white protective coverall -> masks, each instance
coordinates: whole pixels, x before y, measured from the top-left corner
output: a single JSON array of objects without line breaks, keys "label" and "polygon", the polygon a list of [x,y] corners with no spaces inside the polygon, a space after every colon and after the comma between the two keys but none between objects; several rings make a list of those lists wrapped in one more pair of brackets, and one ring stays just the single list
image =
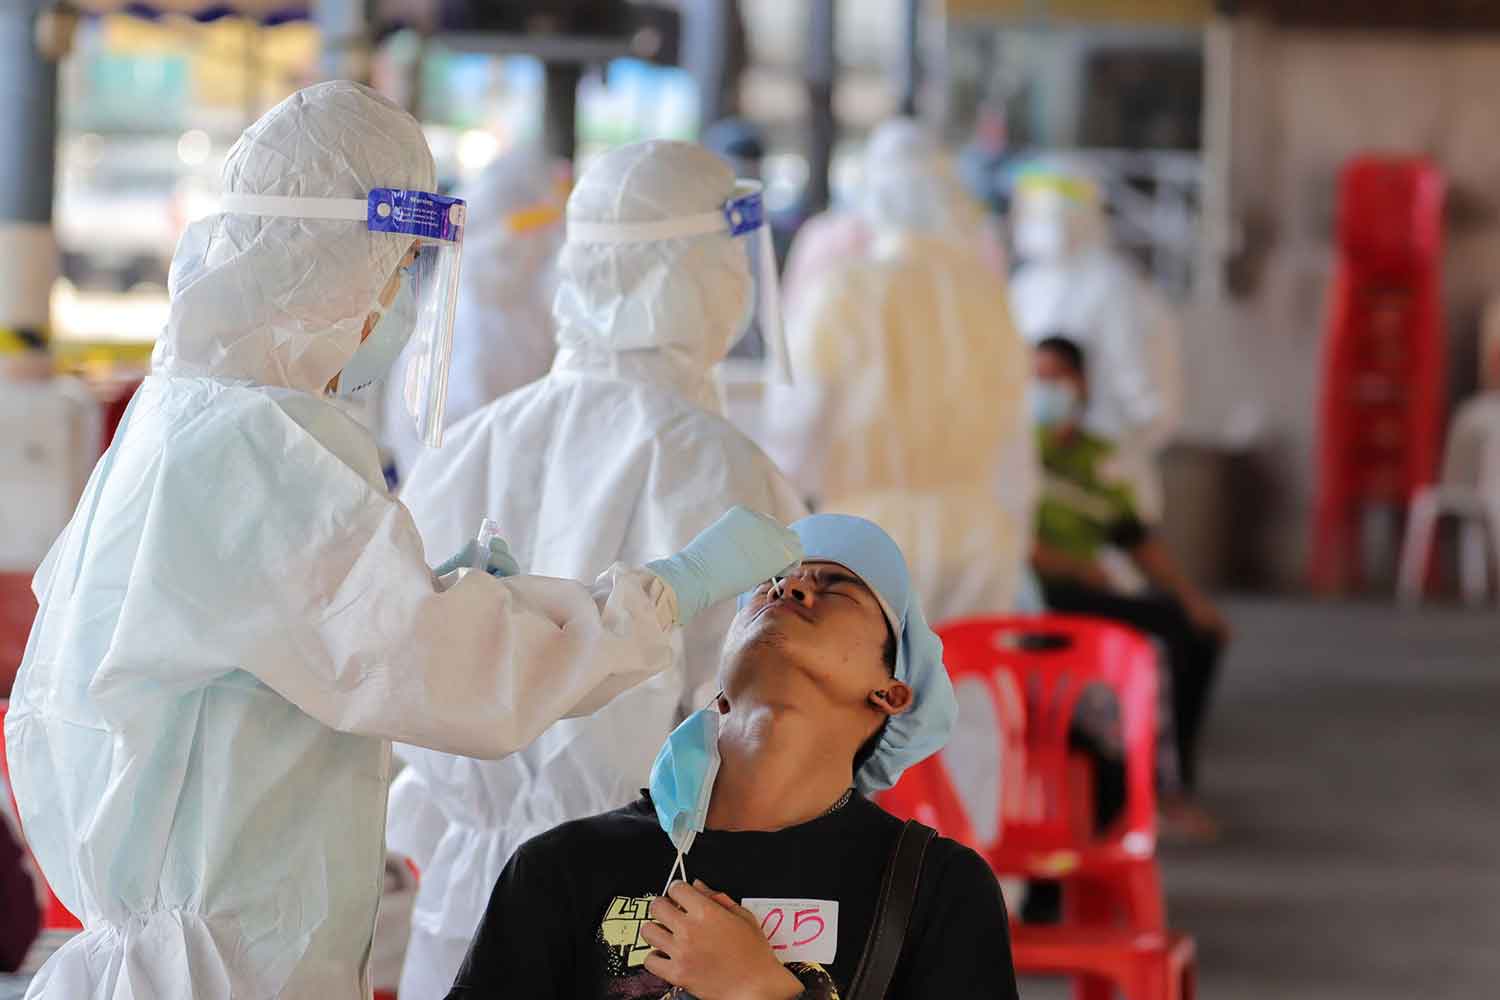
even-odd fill
[{"label": "white protective coverall", "polygon": [[1116,473],[1131,485],[1142,514],[1153,521],[1160,518],[1163,500],[1158,457],[1180,425],[1182,407],[1180,326],[1174,309],[1161,292],[1141,276],[1131,262],[1113,249],[1098,187],[1084,172],[1059,168],[1055,174],[1025,176],[1017,186],[1015,209],[1017,247],[1024,261],[1010,285],[1016,322],[1030,343],[1058,334],[1076,342],[1085,352],[1090,391],[1085,423],[1089,430],[1117,442]]},{"label": "white protective coverall", "polygon": [[855,260],[868,256],[873,237],[870,228],[859,214],[851,209],[829,208],[810,217],[799,227],[789,249],[783,273],[783,303],[788,316],[798,308],[810,291],[816,288],[826,275]]},{"label": "white protective coverall", "polygon": [[[562,207],[565,165],[551,160],[535,148],[525,147],[501,155],[458,194],[467,201],[468,220],[455,320],[445,419],[450,426],[506,393],[543,377],[550,368],[556,348],[551,313],[555,259],[563,238]],[[403,481],[424,450],[397,393],[388,391],[382,395],[381,438]]]},{"label": "white protective coverall", "polygon": [[[353,222],[214,214],[186,230],[171,266],[169,319],[146,379],[34,584],[40,607],[5,722],[11,772],[25,828],[48,882],[86,927],[50,958],[29,986],[32,1000],[369,1000],[367,961],[382,882],[390,739],[493,758],[525,746],[560,716],[593,712],[621,690],[672,666],[674,594],[655,574],[616,565],[592,588],[565,580],[469,574],[444,591],[434,578],[409,511],[386,493],[374,439],[322,391],[354,353],[369,312],[408,246]],[[228,155],[223,176],[227,192],[352,199],[379,185],[431,190],[435,167],[417,122],[392,104],[358,85],[335,81],[294,94],[249,128]]]},{"label": "white protective coverall", "polygon": [[770,391],[766,415],[768,451],[821,510],[862,515],[886,529],[906,553],[918,591],[931,619],[1011,611],[1027,556],[1037,481],[1034,444],[1022,407],[1029,366],[1025,347],[1011,322],[1005,286],[975,241],[984,210],[962,190],[950,163],[915,122],[887,122],[867,161],[861,213],[876,236],[871,255],[827,274],[789,311],[788,336],[796,387]]},{"label": "white protective coverall", "polygon": [[[515,541],[514,553],[526,571],[568,577],[681,547],[730,505],[741,504],[788,524],[806,513],[795,491],[758,447],[722,418],[711,371],[742,331],[752,289],[747,252],[725,233],[661,241],[609,245],[567,244],[560,255],[556,316],[560,351],[550,375],[497,401],[451,429],[442,449],[425,455],[402,493],[429,547],[459,546],[483,516],[492,516]],[[409,766],[398,779],[388,827],[392,849],[412,851],[422,875],[400,995],[403,1000],[440,1000],[447,995],[502,868],[522,842],[554,826],[626,804],[646,785],[654,755],[678,720],[713,696],[721,646],[736,609],[726,603],[692,621],[673,669],[632,690],[589,718],[557,723],[527,750],[498,761],[480,761],[398,746]],[[727,164],[701,147],[679,142],[647,142],[606,152],[582,176],[568,203],[569,221],[643,222],[713,211],[731,195],[735,179]],[[433,810],[443,817],[441,836],[433,838]]]}]

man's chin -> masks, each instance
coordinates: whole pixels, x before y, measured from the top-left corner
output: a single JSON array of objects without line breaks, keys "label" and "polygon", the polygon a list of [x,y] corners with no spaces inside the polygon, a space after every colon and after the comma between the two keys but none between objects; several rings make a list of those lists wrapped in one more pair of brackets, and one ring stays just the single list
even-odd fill
[{"label": "man's chin", "polygon": [[757,615],[740,628],[732,632],[730,637],[731,647],[728,651],[730,660],[745,658],[761,660],[760,654],[775,652],[782,655],[798,642],[807,623],[796,616],[783,613],[768,613]]}]

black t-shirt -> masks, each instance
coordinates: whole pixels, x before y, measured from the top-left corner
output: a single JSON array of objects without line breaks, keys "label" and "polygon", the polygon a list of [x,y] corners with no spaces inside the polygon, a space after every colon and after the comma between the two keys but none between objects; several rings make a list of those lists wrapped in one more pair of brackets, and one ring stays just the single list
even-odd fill
[{"label": "black t-shirt", "polygon": [[[657,1000],[668,996],[672,987],[643,968],[649,948],[637,934],[651,897],[661,893],[676,856],[647,798],[618,810],[561,826],[524,844],[501,873],[480,927],[448,1000]],[[803,982],[808,1000],[838,1000],[846,995],[875,915],[878,891],[903,823],[858,794],[840,809],[805,824],[775,832],[703,832],[686,858],[688,876],[736,899],[789,901],[779,913],[767,910],[763,925],[773,943],[820,937],[823,929],[837,942],[814,940],[820,961],[787,962]],[[975,851],[941,836],[928,846],[912,921],[888,1000],[956,998],[1014,1000],[1017,996],[1005,907],[995,876]]]}]

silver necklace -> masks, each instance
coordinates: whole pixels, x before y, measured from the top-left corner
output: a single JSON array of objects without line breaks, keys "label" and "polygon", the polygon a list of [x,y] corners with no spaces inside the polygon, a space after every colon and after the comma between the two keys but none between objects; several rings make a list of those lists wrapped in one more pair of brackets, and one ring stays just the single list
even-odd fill
[{"label": "silver necklace", "polygon": [[846,806],[851,800],[855,790],[852,786],[847,789],[835,803],[818,817],[821,818],[828,816]]}]

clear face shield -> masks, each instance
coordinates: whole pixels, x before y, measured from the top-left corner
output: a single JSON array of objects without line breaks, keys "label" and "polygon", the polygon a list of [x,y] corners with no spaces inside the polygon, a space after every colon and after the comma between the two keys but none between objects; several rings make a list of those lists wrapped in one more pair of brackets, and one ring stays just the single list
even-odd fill
[{"label": "clear face shield", "polygon": [[567,238],[569,242],[599,244],[647,243],[721,233],[732,237],[745,253],[747,268],[755,287],[752,305],[734,339],[735,343],[754,330],[763,338],[773,379],[784,384],[792,381],[783,325],[779,281],[770,227],[765,212],[762,182],[743,179],[736,182],[734,193],[718,210],[650,222],[608,222],[568,221]]},{"label": "clear face shield", "polygon": [[1060,175],[1036,173],[1022,176],[1017,185],[1014,211],[1013,234],[1017,255],[1025,260],[1041,263],[1053,263],[1063,260],[1082,249],[1086,241],[1087,222],[1091,214],[1097,213],[1100,199],[1098,188],[1089,181]]},{"label": "clear face shield", "polygon": [[[441,446],[466,210],[464,200],[428,192],[376,187],[363,199],[311,198],[231,194],[221,198],[221,211],[276,217],[335,220],[364,223],[368,232],[407,246],[396,272],[383,287],[370,308],[380,319],[340,375],[341,391],[356,391],[371,383],[396,377],[391,388],[400,395],[424,445]],[[393,371],[394,361],[404,353],[406,361],[401,372]]]}]

